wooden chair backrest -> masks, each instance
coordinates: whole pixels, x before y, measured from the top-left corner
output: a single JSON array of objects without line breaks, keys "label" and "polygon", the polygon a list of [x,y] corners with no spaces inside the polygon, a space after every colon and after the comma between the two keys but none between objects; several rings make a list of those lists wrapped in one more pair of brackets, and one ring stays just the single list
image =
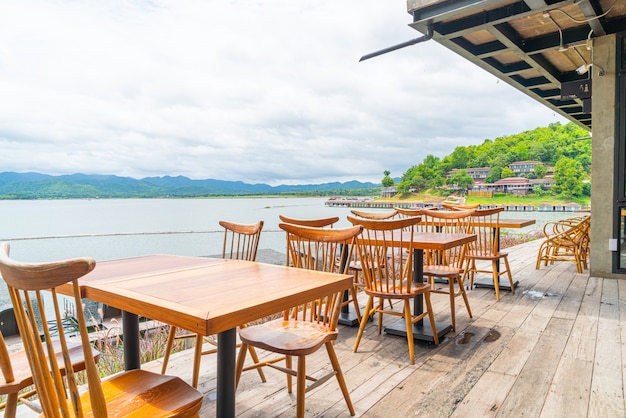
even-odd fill
[{"label": "wooden chair backrest", "polygon": [[[396,207],[394,209],[401,218],[410,217],[420,216],[422,211],[425,208],[417,208],[413,209]],[[434,211],[437,208],[433,208]]]},{"label": "wooden chair backrest", "polygon": [[[346,274],[355,244],[355,238],[363,231],[361,226],[337,229],[319,228],[283,223],[278,226],[285,231],[287,236],[287,264],[297,268],[342,274]],[[327,296],[293,308],[284,312],[284,318],[324,323],[332,330],[336,329],[342,303],[343,291],[339,291]]]},{"label": "wooden chair backrest", "polygon": [[365,290],[373,293],[388,294],[411,294],[413,275],[413,238],[416,226],[420,221],[420,217],[405,218],[390,220],[372,220],[348,216],[347,219],[354,225],[359,225],[364,228],[362,234],[357,239],[357,245],[358,255],[362,268],[365,284]]},{"label": "wooden chair backrest", "polygon": [[[91,258],[83,258],[47,263],[29,263],[14,261],[9,256],[10,247],[8,243],[1,243],[0,248],[0,272],[7,285],[23,342],[44,416],[49,417],[83,416],[75,370],[72,365],[63,323],[63,313],[60,309],[57,297],[56,287],[69,283],[73,289],[73,301],[80,312],[82,307],[78,279],[94,269],[95,261]],[[86,322],[84,316],[78,313],[77,318],[92,409],[96,417],[107,417],[107,411],[100,380],[91,349]],[[66,384],[62,378],[57,356],[48,356],[44,353],[55,351],[51,329],[56,329],[58,341],[62,351],[66,377]]]},{"label": "wooden chair backrest", "polygon": [[428,209],[423,209],[421,212],[421,222],[420,227],[424,232],[443,233],[465,233],[469,230],[471,217],[470,216],[476,211],[472,209],[468,210],[460,210],[448,211]]},{"label": "wooden chair backrest", "polygon": [[304,226],[315,227],[332,227],[333,224],[339,221],[339,217],[318,218],[312,219],[301,219],[291,218],[283,215],[279,215],[280,221],[291,224]]},{"label": "wooden chair backrest", "polygon": [[449,203],[443,202],[442,205],[445,208],[451,210],[461,210],[474,209],[478,209],[480,205],[481,204],[459,204]]},{"label": "wooden chair backrest", "polygon": [[[437,233],[469,233],[471,226],[471,215],[475,212],[473,209],[467,210],[454,210],[450,211],[427,209],[423,209],[421,212],[422,221],[419,226],[420,230],[424,232]],[[456,246],[446,250],[425,252],[425,264],[432,265],[441,265],[458,267],[462,267],[467,246]]]},{"label": "wooden chair backrest", "polygon": [[222,258],[234,259],[250,261],[255,261],[256,259],[259,241],[264,222],[262,220],[255,224],[240,224],[222,220],[218,222],[224,229],[224,236],[222,252]]},{"label": "wooden chair backrest", "polygon": [[471,215],[471,220],[470,233],[476,234],[477,238],[474,242],[469,245],[470,251],[474,254],[485,256],[490,256],[495,255],[498,251],[498,246],[497,242],[499,225],[499,215],[505,209],[502,207],[489,209],[477,210]]},{"label": "wooden chair backrest", "polygon": [[382,220],[394,218],[397,214],[397,212],[394,208],[394,210],[382,212],[370,212],[355,210],[351,210],[351,213],[359,217],[367,219],[378,220]]}]

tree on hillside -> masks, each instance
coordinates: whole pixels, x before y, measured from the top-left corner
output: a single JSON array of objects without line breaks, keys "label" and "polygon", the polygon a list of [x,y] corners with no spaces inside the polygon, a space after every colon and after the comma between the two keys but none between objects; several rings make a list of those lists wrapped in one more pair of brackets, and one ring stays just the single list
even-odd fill
[{"label": "tree on hillside", "polygon": [[385,170],[384,172],[384,176],[381,182],[383,187],[389,187],[394,185],[394,181],[393,178],[390,177],[390,172],[389,170]]},{"label": "tree on hillside", "polygon": [[554,166],[554,178],[557,191],[567,196],[572,197],[581,195],[583,191],[583,183],[584,171],[581,163],[571,158],[565,157],[561,157]]},{"label": "tree on hillside", "polygon": [[515,172],[514,174],[513,170],[508,167],[504,167],[501,171],[501,178],[506,178],[515,177]]},{"label": "tree on hillside", "polygon": [[545,176],[547,172],[547,168],[542,164],[537,164],[536,166],[535,164],[534,171],[537,179],[543,179]]},{"label": "tree on hillside", "polygon": [[[585,173],[590,173],[591,159],[591,141],[576,140],[586,136],[590,133],[572,122],[565,125],[556,122],[548,126],[503,137],[499,137],[493,140],[487,139],[480,145],[458,146],[448,155],[440,159],[431,155],[427,156],[422,164],[416,165],[410,168],[403,174],[401,182],[398,186],[398,190],[402,189],[407,191],[411,189],[419,190],[436,187],[444,183],[445,176],[453,169],[460,169],[483,167],[491,168],[488,182],[494,182],[502,178],[513,177],[514,173],[506,167],[514,161],[539,161],[552,168],[561,157],[572,158],[581,164]],[[535,174],[539,179],[546,175],[539,167]]]},{"label": "tree on hillside", "polygon": [[469,190],[474,184],[474,179],[464,170],[460,170],[446,180],[446,184],[451,185],[455,185],[465,191]]},{"label": "tree on hillside", "polygon": [[499,180],[501,179],[501,171],[502,171],[501,167],[497,166],[493,167],[491,167],[489,174],[485,179],[485,183],[494,183]]}]

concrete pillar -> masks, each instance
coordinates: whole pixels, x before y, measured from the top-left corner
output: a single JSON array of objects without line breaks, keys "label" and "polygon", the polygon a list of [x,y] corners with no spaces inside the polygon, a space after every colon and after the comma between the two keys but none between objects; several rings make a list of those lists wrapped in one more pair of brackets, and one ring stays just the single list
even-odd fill
[{"label": "concrete pillar", "polygon": [[[614,217],[613,213],[614,201],[614,158],[616,149],[615,142],[617,135],[615,131],[616,65],[616,35],[609,35],[593,39],[593,65],[590,70],[592,74],[592,169],[591,212],[591,235],[590,272],[591,276],[622,278],[626,279],[626,275],[617,275],[612,273],[612,258],[613,254],[609,249],[609,239],[614,238],[613,233]],[[599,76],[600,67],[606,71],[605,76]]]}]

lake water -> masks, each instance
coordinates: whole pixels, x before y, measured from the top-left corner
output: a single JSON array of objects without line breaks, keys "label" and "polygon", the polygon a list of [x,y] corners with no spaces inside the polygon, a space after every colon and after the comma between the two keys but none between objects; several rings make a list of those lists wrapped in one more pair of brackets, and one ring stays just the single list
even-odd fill
[{"label": "lake water", "polygon": [[[341,219],[335,226],[340,227],[350,226],[346,218],[351,209],[325,206],[326,198],[231,198],[227,199],[134,199],[112,200],[107,199],[71,200],[0,201],[0,213],[4,222],[0,232],[0,241],[11,242],[11,256],[17,260],[39,262],[86,256],[100,260],[158,253],[197,256],[216,255],[221,253],[222,231],[218,223],[221,219],[242,223],[254,223],[262,219],[265,223],[258,248],[285,252],[285,235],[278,227],[280,214],[295,218],[313,218],[337,216]],[[512,232],[527,233],[540,227],[546,221],[571,217],[572,213],[504,212],[501,217],[516,218],[537,218],[537,225]],[[0,285],[0,310],[8,303],[5,284]]]}]

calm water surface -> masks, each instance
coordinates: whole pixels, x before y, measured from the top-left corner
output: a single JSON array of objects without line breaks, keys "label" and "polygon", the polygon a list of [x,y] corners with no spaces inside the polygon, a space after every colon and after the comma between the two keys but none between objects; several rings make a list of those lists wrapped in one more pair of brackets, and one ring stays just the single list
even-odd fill
[{"label": "calm water surface", "polygon": [[[351,209],[324,206],[326,198],[243,198],[239,199],[130,199],[116,200],[102,199],[82,200],[0,201],[0,213],[5,222],[0,231],[0,240],[11,242],[11,257],[23,261],[50,261],[83,256],[89,256],[99,260],[158,253],[195,256],[218,255],[221,251],[222,231],[218,224],[220,219],[243,223],[254,223],[262,219],[265,223],[259,248],[285,252],[285,235],[278,227],[280,213],[295,218],[309,218],[337,216],[341,219],[335,226],[346,227],[350,225],[346,219]],[[513,232],[527,233],[543,225],[546,221],[571,217],[572,213],[504,212],[502,217],[515,218],[537,218],[537,225]],[[0,288],[0,308],[4,303],[6,289],[3,282]]]}]

